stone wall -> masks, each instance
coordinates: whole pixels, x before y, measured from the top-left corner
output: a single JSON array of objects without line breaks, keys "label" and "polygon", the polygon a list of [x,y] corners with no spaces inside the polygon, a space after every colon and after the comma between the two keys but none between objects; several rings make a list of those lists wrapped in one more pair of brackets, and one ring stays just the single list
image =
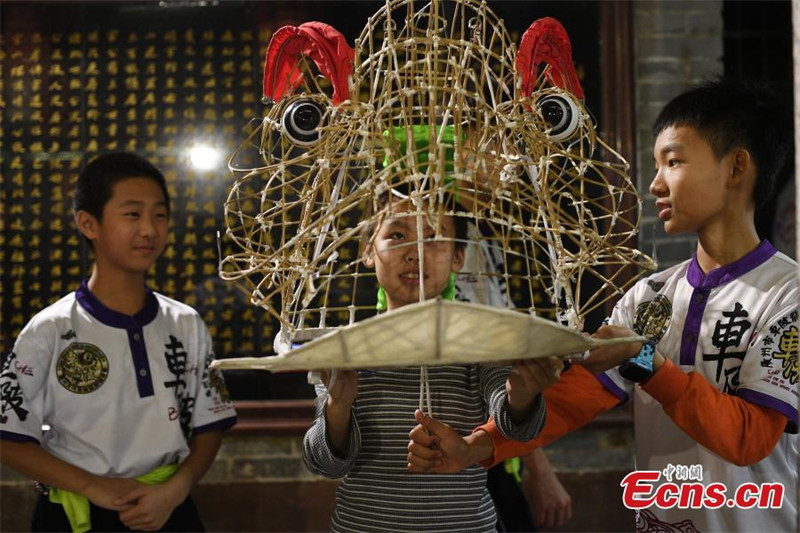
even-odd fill
[{"label": "stone wall", "polygon": [[640,249],[656,257],[662,270],[690,257],[696,248],[696,238],[691,234],[667,237],[662,224],[658,219],[653,196],[647,191],[653,176],[653,142],[651,128],[659,112],[668,101],[693,85],[723,72],[723,41],[722,0],[656,1],[636,1],[634,12],[636,102],[637,114],[637,185],[645,200],[639,242]]}]

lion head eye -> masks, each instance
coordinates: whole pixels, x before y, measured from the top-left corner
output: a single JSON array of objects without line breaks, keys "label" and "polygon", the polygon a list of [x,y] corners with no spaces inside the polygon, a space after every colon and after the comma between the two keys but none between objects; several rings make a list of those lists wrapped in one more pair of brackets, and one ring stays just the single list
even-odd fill
[{"label": "lion head eye", "polygon": [[573,100],[567,96],[559,95],[549,95],[539,100],[536,105],[537,108],[542,117],[551,127],[548,133],[548,138],[553,141],[558,142],[566,140],[572,137],[582,124],[581,112]]},{"label": "lion head eye", "polygon": [[321,135],[319,128],[322,125],[325,112],[324,108],[320,104],[313,100],[309,99],[298,99],[287,106],[282,116],[282,128],[287,137],[295,143],[304,146],[312,145],[318,141]]}]

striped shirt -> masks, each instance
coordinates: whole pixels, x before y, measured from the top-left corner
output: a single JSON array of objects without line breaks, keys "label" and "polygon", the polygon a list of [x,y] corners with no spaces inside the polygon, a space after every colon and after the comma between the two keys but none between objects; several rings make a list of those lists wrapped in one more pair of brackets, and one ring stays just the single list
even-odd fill
[{"label": "striped shirt", "polygon": [[[339,487],[331,527],[332,531],[408,532],[431,531],[495,531],[496,517],[494,508],[486,487],[486,472],[480,465],[474,465],[457,474],[425,474],[409,472],[406,467],[410,431],[417,425],[413,415],[419,401],[419,367],[358,371],[358,395],[352,407],[348,449],[345,457],[335,456],[326,437],[325,408],[328,393],[323,385],[317,385],[317,411],[315,421],[306,434],[304,441],[304,459],[311,472],[331,478],[344,478]],[[512,440],[528,440],[539,432],[544,423],[545,409],[541,394],[537,399],[531,417],[518,426],[512,423],[506,409],[505,383],[510,367],[482,365],[453,365],[428,368],[433,417],[448,424],[465,436],[492,415],[503,433]]]}]

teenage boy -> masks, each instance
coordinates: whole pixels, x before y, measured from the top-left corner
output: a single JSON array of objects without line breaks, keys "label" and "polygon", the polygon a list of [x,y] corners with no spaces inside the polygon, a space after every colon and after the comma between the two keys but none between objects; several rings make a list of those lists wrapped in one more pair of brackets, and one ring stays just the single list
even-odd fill
[{"label": "teenage boy", "polygon": [[33,531],[117,531],[140,530],[199,531],[204,529],[188,493],[211,465],[221,443],[222,431],[235,423],[236,415],[220,374],[207,368],[213,357],[210,335],[200,316],[192,308],[146,288],[144,275],[166,247],[170,207],[164,176],[152,164],[131,153],[112,153],[94,159],[79,176],[74,199],[75,219],[79,230],[92,246],[95,260],[91,277],[76,290],[34,316],[19,335],[12,352],[5,360],[0,381],[0,442],[3,464],[47,487],[38,500],[32,524]]},{"label": "teenage boy", "polygon": [[[490,464],[547,444],[621,402],[633,398],[637,470],[655,473],[660,480],[625,479],[626,503],[638,509],[637,531],[794,531],[797,525],[798,395],[798,288],[796,263],[757,237],[753,213],[766,199],[786,159],[790,134],[780,127],[788,116],[765,89],[718,79],[675,98],[663,109],[654,126],[656,174],[650,187],[667,234],[696,232],[699,249],[692,259],[638,282],[617,304],[608,323],[594,335],[601,338],[641,334],[650,340],[646,343],[594,349],[589,359],[563,373],[560,381],[545,391],[548,421],[540,437],[521,445],[502,438],[490,423],[466,439],[456,438],[445,425],[427,418],[411,432],[409,461],[415,471],[454,471],[480,460]],[[617,366],[634,356],[653,354],[653,374],[636,376],[639,384],[625,378]],[[703,489],[688,486],[699,481]],[[672,481],[678,488],[660,484]]]}]

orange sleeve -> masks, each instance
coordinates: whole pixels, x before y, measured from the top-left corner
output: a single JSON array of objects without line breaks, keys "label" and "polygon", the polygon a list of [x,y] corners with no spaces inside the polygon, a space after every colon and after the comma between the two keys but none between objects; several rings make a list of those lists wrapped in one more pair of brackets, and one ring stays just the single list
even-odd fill
[{"label": "orange sleeve", "polygon": [[486,424],[475,429],[486,431],[492,439],[494,446],[494,455],[480,463],[488,468],[508,458],[529,454],[534,448],[544,446],[591,421],[600,413],[613,407],[620,403],[620,399],[604,387],[600,381],[591,373],[578,365],[573,364],[554,385],[546,389],[544,393],[547,412],[545,426],[542,431],[535,439],[525,442],[512,441],[504,438],[497,429],[492,419]]},{"label": "orange sleeve", "polygon": [[668,359],[642,388],[662,405],[666,414],[685,432],[697,442],[726,460],[739,466],[746,466],[759,461],[769,455],[781,436],[787,424],[787,418],[777,411],[751,403],[741,398],[724,393],[706,381],[701,375],[694,372],[686,373]]}]

